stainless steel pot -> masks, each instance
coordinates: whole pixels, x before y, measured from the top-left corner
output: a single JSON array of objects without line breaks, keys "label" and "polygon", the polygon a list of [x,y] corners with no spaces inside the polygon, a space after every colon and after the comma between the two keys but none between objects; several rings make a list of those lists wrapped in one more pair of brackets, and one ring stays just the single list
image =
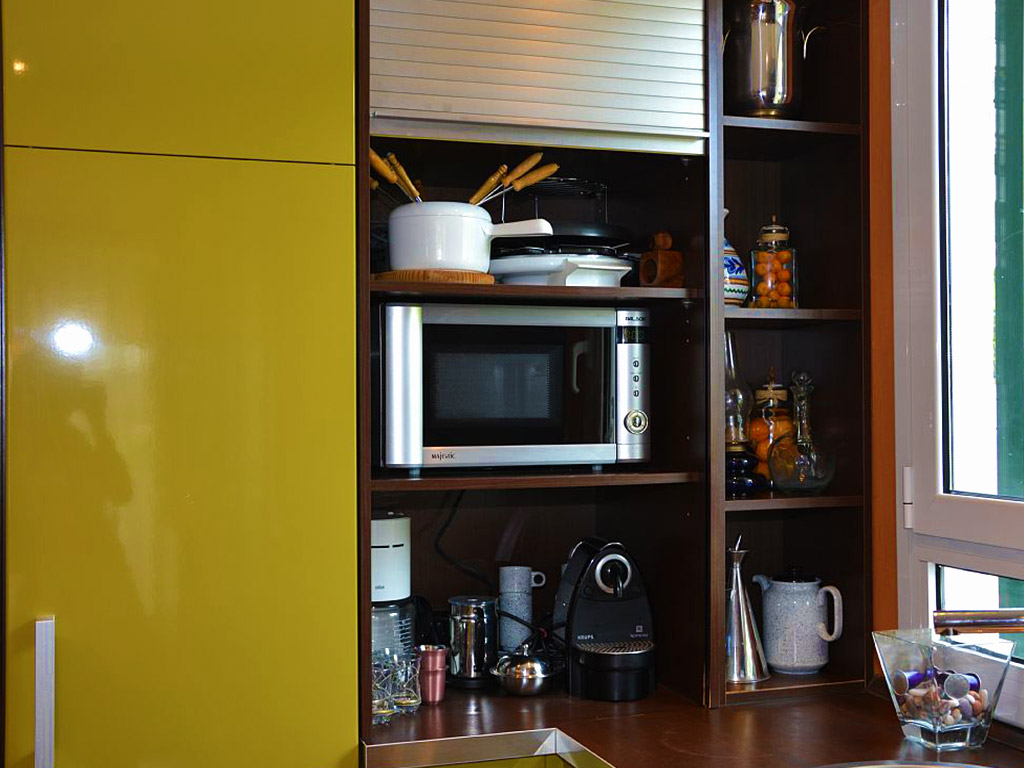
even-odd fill
[{"label": "stainless steel pot", "polygon": [[725,45],[725,91],[728,111],[733,114],[763,117],[793,117],[799,112],[802,86],[802,69],[810,36],[821,28],[817,27],[805,33],[798,28],[798,6],[796,0],[739,0],[731,5],[732,14],[727,26]]}]

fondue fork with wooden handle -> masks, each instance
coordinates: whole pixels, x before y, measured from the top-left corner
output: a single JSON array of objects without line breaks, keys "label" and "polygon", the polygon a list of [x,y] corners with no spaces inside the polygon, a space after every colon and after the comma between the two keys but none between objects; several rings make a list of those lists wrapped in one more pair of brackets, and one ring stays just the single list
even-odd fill
[{"label": "fondue fork with wooden handle", "polygon": [[510,191],[519,191],[536,183],[552,175],[557,172],[560,166],[554,163],[552,163],[541,167],[511,182],[511,185],[499,191],[495,190],[492,194],[480,201],[481,205],[504,195]]},{"label": "fondue fork with wooden handle", "polygon": [[[491,198],[503,187],[507,189],[513,182],[521,177],[539,163],[543,156],[542,151],[532,154],[516,166],[510,173],[504,165],[505,171],[500,177],[496,178],[492,175],[470,200],[471,204],[481,204]],[[487,191],[482,196],[479,192],[486,187]]]},{"label": "fondue fork with wooden handle", "polygon": [[[371,147],[369,150],[369,156],[372,169],[385,180],[398,187],[411,202],[416,199],[403,184],[398,174],[395,170],[389,163],[384,161]],[[370,189],[374,189],[372,183]]]},{"label": "fondue fork with wooden handle", "polygon": [[400,186],[412,200],[419,203],[423,202],[419,192],[404,168],[398,160],[394,153],[388,153],[387,159],[398,178]]},{"label": "fondue fork with wooden handle", "polygon": [[485,181],[469,199],[469,203],[475,205],[488,195],[497,190],[508,171],[508,166],[502,163],[492,175],[488,177]]}]

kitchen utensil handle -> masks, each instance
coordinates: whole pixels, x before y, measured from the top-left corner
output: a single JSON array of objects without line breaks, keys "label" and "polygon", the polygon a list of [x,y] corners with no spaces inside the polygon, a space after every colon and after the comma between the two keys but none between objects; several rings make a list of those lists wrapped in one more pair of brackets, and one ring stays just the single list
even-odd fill
[{"label": "kitchen utensil handle", "polygon": [[369,155],[372,168],[382,177],[390,183],[395,184],[399,183],[397,175],[391,167],[370,147]]},{"label": "kitchen utensil handle", "polygon": [[762,593],[767,592],[771,585],[771,580],[766,576],[761,574],[757,574],[752,577],[752,581],[760,586],[762,590]]},{"label": "kitchen utensil handle", "polygon": [[842,635],[843,625],[843,606],[841,593],[835,586],[824,586],[819,590],[817,599],[820,607],[826,605],[826,595],[831,594],[833,598],[833,634],[828,634],[826,622],[819,622],[817,629],[819,636],[828,643],[837,640]]},{"label": "kitchen utensil handle", "polygon": [[419,192],[404,168],[398,160],[394,153],[388,153],[387,158],[397,176],[400,181],[403,188],[412,198],[417,199],[421,197]]},{"label": "kitchen utensil handle", "polygon": [[493,225],[490,229],[490,238],[506,237],[537,236],[552,235],[553,231],[550,223],[543,219],[530,219],[521,221]]},{"label": "kitchen utensil handle", "polygon": [[508,166],[502,163],[492,175],[488,177],[475,193],[470,198],[468,202],[471,204],[477,204],[493,191],[495,190],[508,170]]},{"label": "kitchen utensil handle", "polygon": [[529,171],[540,162],[543,156],[542,151],[531,155],[514,168],[513,170],[506,175],[502,182],[507,189],[514,181],[518,179]]},{"label": "kitchen utensil handle", "polygon": [[55,618],[51,616],[35,621],[35,735],[34,768],[54,768],[54,720],[55,698]]},{"label": "kitchen utensil handle", "polygon": [[552,163],[541,167],[512,182],[513,189],[517,192],[550,176],[559,170],[559,164]]}]

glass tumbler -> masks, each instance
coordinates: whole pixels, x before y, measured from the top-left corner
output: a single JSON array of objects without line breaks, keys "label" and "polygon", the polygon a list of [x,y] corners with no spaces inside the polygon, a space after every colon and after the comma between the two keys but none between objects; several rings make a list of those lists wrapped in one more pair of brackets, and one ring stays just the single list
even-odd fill
[{"label": "glass tumbler", "polygon": [[397,710],[401,713],[413,713],[417,711],[422,701],[420,685],[420,657],[412,653],[404,653],[393,656],[392,661],[394,669],[394,702]]},{"label": "glass tumbler", "polygon": [[387,652],[379,651],[372,655],[371,690],[372,724],[377,725],[387,724],[393,715],[397,713],[395,698],[395,666],[392,658]]}]

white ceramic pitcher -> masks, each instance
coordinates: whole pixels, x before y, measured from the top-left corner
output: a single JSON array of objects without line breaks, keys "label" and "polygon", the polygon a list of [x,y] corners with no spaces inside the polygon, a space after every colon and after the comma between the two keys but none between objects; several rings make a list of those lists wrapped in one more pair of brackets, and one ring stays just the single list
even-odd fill
[{"label": "white ceramic pitcher", "polygon": [[[771,579],[763,575],[755,575],[752,580],[762,587],[763,595],[763,625],[767,662],[773,671],[789,674],[813,674],[828,663],[828,644],[842,635],[842,599],[840,591],[834,586],[821,587],[819,579],[802,577],[794,573],[789,576]],[[834,599],[834,628],[832,633],[827,632],[827,597],[830,593]]]}]

